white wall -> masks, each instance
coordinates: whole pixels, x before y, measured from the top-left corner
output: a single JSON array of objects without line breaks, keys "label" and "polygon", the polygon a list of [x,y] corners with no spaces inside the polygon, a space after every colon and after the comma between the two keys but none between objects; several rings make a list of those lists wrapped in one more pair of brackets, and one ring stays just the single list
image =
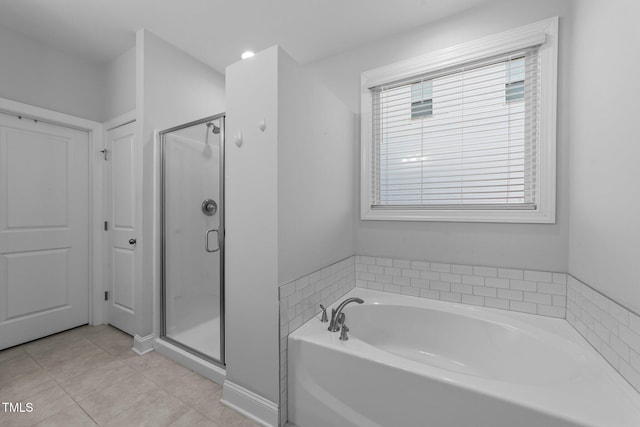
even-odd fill
[{"label": "white wall", "polygon": [[[226,71],[227,115],[226,128],[226,232],[226,247],[225,264],[227,381],[248,389],[274,403],[278,402],[279,392],[278,332],[278,168],[278,47],[273,47],[256,54],[253,58],[230,65]],[[234,137],[241,133],[243,140],[241,148],[234,145]],[[258,128],[258,123],[262,118],[268,126],[263,133]]]},{"label": "white wall", "polygon": [[142,238],[137,246],[142,250],[141,285],[137,295],[140,305],[137,334],[143,337],[153,333],[153,306],[158,302],[153,288],[158,286],[159,272],[158,230],[157,225],[159,208],[156,190],[159,178],[157,174],[157,155],[155,138],[155,132],[219,113],[224,111],[224,78],[219,73],[163,40],[147,30],[140,30],[136,35],[136,88],[137,132],[142,153],[142,176],[138,178],[143,184],[137,191],[137,208],[143,211]]},{"label": "white wall", "polygon": [[354,254],[354,234],[353,219],[356,211],[355,206],[356,194],[352,179],[358,145],[355,132],[355,116],[335,95],[317,81],[288,55],[283,51],[279,56],[278,93],[279,112],[278,165],[278,212],[279,284],[283,284]]},{"label": "white wall", "polygon": [[[568,83],[570,79],[568,64],[572,0],[503,0],[480,6],[445,20],[367,45],[309,65],[309,69],[319,76],[354,112],[359,112],[360,73],[364,71],[422,54],[449,47],[554,16],[560,16],[558,119],[557,198],[557,224],[551,225],[368,221],[356,221],[356,254],[440,261],[456,263],[560,271],[567,271],[568,226]],[[354,172],[353,180],[359,190],[359,166]]]},{"label": "white wall", "polygon": [[105,110],[105,119],[111,119],[126,113],[135,109],[136,97],[136,52],[135,45],[107,64],[105,70],[106,78],[104,98]]},{"label": "white wall", "polygon": [[640,85],[638,74],[640,67],[640,32],[638,25],[640,2],[633,0],[614,0],[605,2],[594,0],[582,0],[575,3],[574,43],[572,47],[571,128],[570,244],[569,273],[633,310],[640,313],[640,220],[640,169],[637,164],[640,157],[640,126],[638,100]]},{"label": "white wall", "polygon": [[[342,102],[316,81],[285,52],[275,46],[259,53],[252,58],[227,67],[227,159],[226,177],[227,201],[226,250],[227,380],[246,388],[275,403],[279,401],[279,363],[278,358],[279,314],[278,286],[353,254],[354,248],[353,220],[355,210],[352,174],[355,160],[354,117]],[[240,132],[243,138],[243,145],[239,148],[232,142]],[[258,125],[261,120],[265,120],[266,128],[262,133]]]},{"label": "white wall", "polygon": [[103,121],[106,117],[103,97],[105,74],[101,65],[59,51],[6,28],[0,27],[0,97],[96,121]]}]

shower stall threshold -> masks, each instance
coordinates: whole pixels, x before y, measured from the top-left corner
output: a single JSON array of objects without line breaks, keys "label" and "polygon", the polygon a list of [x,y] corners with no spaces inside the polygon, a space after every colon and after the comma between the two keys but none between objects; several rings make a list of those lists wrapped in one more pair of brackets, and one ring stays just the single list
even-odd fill
[{"label": "shower stall threshold", "polygon": [[203,359],[161,338],[156,338],[154,344],[154,350],[167,357],[173,360],[177,363],[202,375],[222,386],[226,377],[226,370],[218,365]]}]

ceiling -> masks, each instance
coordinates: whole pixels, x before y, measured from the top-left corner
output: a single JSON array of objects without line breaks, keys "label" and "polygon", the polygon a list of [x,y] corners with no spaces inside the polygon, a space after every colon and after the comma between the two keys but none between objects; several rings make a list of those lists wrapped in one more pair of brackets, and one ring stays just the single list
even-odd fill
[{"label": "ceiling", "polygon": [[301,63],[312,62],[381,38],[441,19],[492,0],[191,0],[0,0],[0,24],[53,47],[99,63],[108,62],[135,44],[135,30],[146,28],[221,72],[230,64],[238,60],[241,52],[248,50],[258,51],[278,43]]}]

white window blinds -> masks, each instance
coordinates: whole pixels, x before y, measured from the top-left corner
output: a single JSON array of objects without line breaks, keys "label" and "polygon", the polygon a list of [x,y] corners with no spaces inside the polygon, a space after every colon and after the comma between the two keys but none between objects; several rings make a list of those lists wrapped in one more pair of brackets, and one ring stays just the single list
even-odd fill
[{"label": "white window blinds", "polygon": [[371,88],[372,98],[372,154],[370,158],[372,208],[451,209],[535,209],[536,164],[535,166],[540,83],[538,50],[536,47]]}]

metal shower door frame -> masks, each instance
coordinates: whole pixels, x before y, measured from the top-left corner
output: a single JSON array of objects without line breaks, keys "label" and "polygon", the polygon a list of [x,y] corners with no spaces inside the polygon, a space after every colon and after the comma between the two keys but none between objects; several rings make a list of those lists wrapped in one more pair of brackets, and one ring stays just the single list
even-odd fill
[{"label": "metal shower door frame", "polygon": [[[221,113],[164,130],[159,132],[160,150],[160,239],[161,265],[160,308],[160,338],[186,351],[223,368],[226,368],[225,359],[225,258],[225,190],[224,186],[225,166],[225,113]],[[166,258],[165,219],[165,178],[166,162],[165,149],[166,144],[165,135],[183,129],[205,123],[220,118],[220,162],[219,167],[220,181],[219,188],[220,200],[218,212],[219,216],[219,231],[220,283],[220,360],[216,359],[166,336]]]}]

